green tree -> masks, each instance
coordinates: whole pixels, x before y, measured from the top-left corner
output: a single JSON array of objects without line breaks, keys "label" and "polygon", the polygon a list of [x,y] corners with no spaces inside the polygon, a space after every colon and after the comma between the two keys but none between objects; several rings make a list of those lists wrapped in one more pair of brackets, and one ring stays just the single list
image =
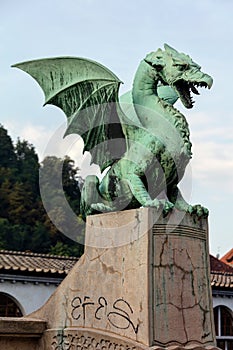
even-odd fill
[{"label": "green tree", "polygon": [[[0,186],[0,217],[4,218],[8,218],[9,202],[9,196],[12,190],[13,186],[14,186],[12,181],[8,176],[10,169],[0,168],[0,176],[4,174],[5,174],[5,178],[4,176],[2,176],[2,180]],[[6,170],[8,171],[3,171]]]},{"label": "green tree", "polygon": [[75,167],[75,162],[70,157],[66,156],[63,163],[63,169],[62,173],[63,179],[63,188],[66,196],[73,210],[78,214],[80,213],[80,204],[81,196],[78,173],[79,169],[78,167]]},{"label": "green tree", "polygon": [[50,253],[51,239],[51,234],[44,224],[38,221],[33,229],[33,232],[31,237],[30,248],[33,252],[46,253]]},{"label": "green tree", "polygon": [[58,240],[54,246],[52,246],[51,245],[50,254],[55,255],[67,256],[71,255],[70,252],[71,254],[70,247],[68,245],[63,243],[64,242],[59,241]]},{"label": "green tree", "polygon": [[8,196],[8,218],[12,224],[23,224],[34,225],[39,218],[40,217],[38,202],[34,200],[35,195],[32,191],[31,187],[28,183],[16,182],[12,188]]},{"label": "green tree", "polygon": [[2,249],[11,250],[25,250],[30,249],[30,244],[31,230],[30,226],[26,225],[13,225],[6,219],[0,218],[0,239],[1,245],[0,245]]},{"label": "green tree", "polygon": [[46,195],[46,201],[48,205],[48,209],[54,209],[62,200],[64,193],[70,205],[77,215],[79,214],[80,202],[81,194],[79,186],[79,180],[78,173],[79,169],[75,165],[74,161],[67,156],[63,159],[52,156],[47,156],[41,164],[40,175],[40,185],[43,191]]},{"label": "green tree", "polygon": [[13,143],[11,138],[8,134],[7,130],[1,125],[0,126],[0,167],[9,168],[15,168],[16,166],[16,155],[15,155]]},{"label": "green tree", "polygon": [[[70,252],[72,251],[75,255],[79,252],[81,252],[83,247],[75,242],[79,237],[78,240],[84,242],[84,230],[85,228],[84,223],[79,214],[79,207],[81,194],[79,187],[78,168],[75,168],[74,161],[67,157],[63,159],[52,156],[54,157],[46,157],[41,164],[40,175],[40,186],[43,194],[43,202],[46,208],[48,215],[45,224],[51,233],[53,247],[58,240],[69,246]],[[69,232],[69,237],[72,236],[73,240],[69,239],[60,232]],[[69,204],[68,206],[64,205],[64,194]],[[75,215],[71,215],[71,213],[76,214],[76,219],[74,220]],[[57,224],[55,226],[51,221],[51,220]]]},{"label": "green tree", "polygon": [[78,257],[82,255],[83,253],[83,245],[72,244],[72,245],[69,243],[65,243],[61,241],[57,241],[55,245],[50,247],[50,254],[55,255],[72,256],[76,256]]},{"label": "green tree", "polygon": [[15,148],[16,159],[17,171],[17,180],[23,183],[27,183],[28,187],[30,184],[31,190],[37,197],[39,193],[39,170],[40,166],[39,164],[38,155],[36,154],[34,146],[28,143],[27,141],[18,139]]},{"label": "green tree", "polygon": [[7,243],[7,236],[10,231],[10,226],[8,220],[4,218],[0,218],[0,249],[6,249]]},{"label": "green tree", "polygon": [[[83,250],[83,246],[75,242],[78,235],[84,236],[84,226],[79,213],[80,195],[78,170],[75,166],[74,161],[67,157],[63,159],[55,157],[46,157],[40,166],[34,146],[25,141],[17,140],[15,148],[6,130],[0,125],[0,249],[17,250],[30,250],[36,252],[52,253],[78,256],[82,254]],[[41,200],[40,189],[41,185],[46,193],[46,200],[49,204],[44,208],[45,200]],[[64,226],[68,231],[66,232],[73,232],[72,240],[68,238],[62,233]],[[64,194],[69,204],[68,211],[62,204],[64,201]],[[68,212],[75,213],[73,221],[69,219]],[[50,217],[56,217],[56,227],[51,221]],[[39,184],[39,171],[40,173],[40,187]]]}]

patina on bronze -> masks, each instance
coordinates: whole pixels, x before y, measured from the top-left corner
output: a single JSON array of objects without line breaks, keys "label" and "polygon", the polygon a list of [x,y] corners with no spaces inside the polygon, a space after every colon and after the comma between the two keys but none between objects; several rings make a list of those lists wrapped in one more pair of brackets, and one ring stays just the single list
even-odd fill
[{"label": "patina on bronze", "polygon": [[[197,87],[211,87],[213,81],[210,76],[202,72],[200,66],[185,54],[179,52],[165,44],[164,48],[148,54],[140,63],[135,76],[132,90],[128,95],[128,103],[120,102],[118,96],[119,89],[121,82],[110,70],[96,62],[82,58],[62,57],[36,60],[13,65],[29,73],[39,84],[45,93],[45,104],[52,104],[61,108],[66,114],[68,121],[67,129],[65,135],[76,133],[82,136],[84,143],[84,151],[91,151],[92,161],[100,166],[101,172],[110,167],[101,181],[94,175],[87,176],[82,192],[81,211],[84,218],[88,215],[97,213],[101,211],[116,211],[143,207],[151,207],[162,208],[166,215],[173,207],[200,216],[208,216],[208,210],[200,205],[191,206],[183,198],[177,186],[183,176],[187,165],[192,155],[188,124],[183,114],[172,106],[179,97],[185,108],[192,108],[194,104],[190,93],[199,94]],[[165,193],[164,199],[158,198],[161,192]],[[127,113],[129,106],[133,107],[133,112]]]}]

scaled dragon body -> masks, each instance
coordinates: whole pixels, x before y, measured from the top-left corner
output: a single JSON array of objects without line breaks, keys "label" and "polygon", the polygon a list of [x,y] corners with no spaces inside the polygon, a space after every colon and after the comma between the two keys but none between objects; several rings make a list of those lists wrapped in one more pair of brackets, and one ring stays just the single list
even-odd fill
[{"label": "scaled dragon body", "polygon": [[190,93],[199,94],[196,87],[201,86],[210,88],[212,84],[212,78],[201,71],[200,67],[188,56],[179,52],[165,44],[163,50],[159,49],[149,54],[141,61],[135,76],[131,93],[123,96],[121,104],[118,98],[118,92],[121,81],[110,71],[102,65],[86,59],[65,57],[37,60],[14,65],[27,72],[36,79],[44,91],[47,103],[53,104],[63,109],[68,119],[68,125],[66,134],[76,133],[82,136],[84,143],[84,151],[90,151],[92,155],[92,161],[100,165],[102,171],[108,169],[101,182],[96,176],[91,175],[86,178],[82,192],[81,210],[83,217],[102,211],[111,211],[128,209],[143,206],[163,207],[165,213],[174,207],[200,216],[208,214],[208,210],[199,205],[192,206],[185,202],[177,186],[183,176],[187,165],[191,157],[191,144],[189,138],[189,128],[185,118],[178,110],[173,107],[173,103],[179,98],[186,108],[192,108],[193,102]]}]

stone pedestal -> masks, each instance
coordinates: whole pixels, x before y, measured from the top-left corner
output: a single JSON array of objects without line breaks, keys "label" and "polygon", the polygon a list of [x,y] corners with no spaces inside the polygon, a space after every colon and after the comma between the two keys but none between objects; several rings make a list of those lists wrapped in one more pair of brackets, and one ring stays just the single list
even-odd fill
[{"label": "stone pedestal", "polygon": [[167,348],[215,348],[215,342],[209,274],[209,258],[207,221],[175,210],[165,218],[154,209],[140,208],[142,209],[103,214],[89,217],[87,223],[85,253],[45,306],[30,316],[47,320],[48,326],[40,345],[40,349],[70,349],[89,348],[95,349],[146,348],[150,347]]},{"label": "stone pedestal", "polygon": [[39,350],[90,349],[106,350],[156,349],[215,349],[215,341],[209,273],[209,258],[207,221],[174,209],[165,219],[161,213],[151,208],[140,209],[90,216],[87,221],[85,253],[56,291],[42,308],[29,316],[34,319],[47,321],[47,328],[38,344]]},{"label": "stone pedestal", "polygon": [[46,322],[41,320],[29,318],[30,317],[24,318],[0,317],[0,350],[39,350],[39,340],[42,336],[46,328]]}]

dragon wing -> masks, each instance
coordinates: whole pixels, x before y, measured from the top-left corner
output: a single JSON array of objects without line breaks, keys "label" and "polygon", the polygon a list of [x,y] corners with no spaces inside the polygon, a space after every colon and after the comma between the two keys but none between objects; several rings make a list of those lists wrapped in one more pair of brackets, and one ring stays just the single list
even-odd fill
[{"label": "dragon wing", "polygon": [[[67,117],[67,128],[64,136],[75,133],[80,135],[84,141],[84,148],[83,152],[88,151],[92,154],[92,163],[97,163],[102,171],[114,162],[116,158],[120,158],[126,149],[125,135],[122,126],[122,114],[119,107],[118,98],[118,93],[121,82],[112,72],[102,65],[96,62],[82,58],[68,57],[57,57],[24,62],[12,65],[26,72],[36,80],[43,90],[45,97],[45,104],[52,104],[62,109]],[[116,143],[108,141],[118,139],[119,141],[116,148]]]}]

